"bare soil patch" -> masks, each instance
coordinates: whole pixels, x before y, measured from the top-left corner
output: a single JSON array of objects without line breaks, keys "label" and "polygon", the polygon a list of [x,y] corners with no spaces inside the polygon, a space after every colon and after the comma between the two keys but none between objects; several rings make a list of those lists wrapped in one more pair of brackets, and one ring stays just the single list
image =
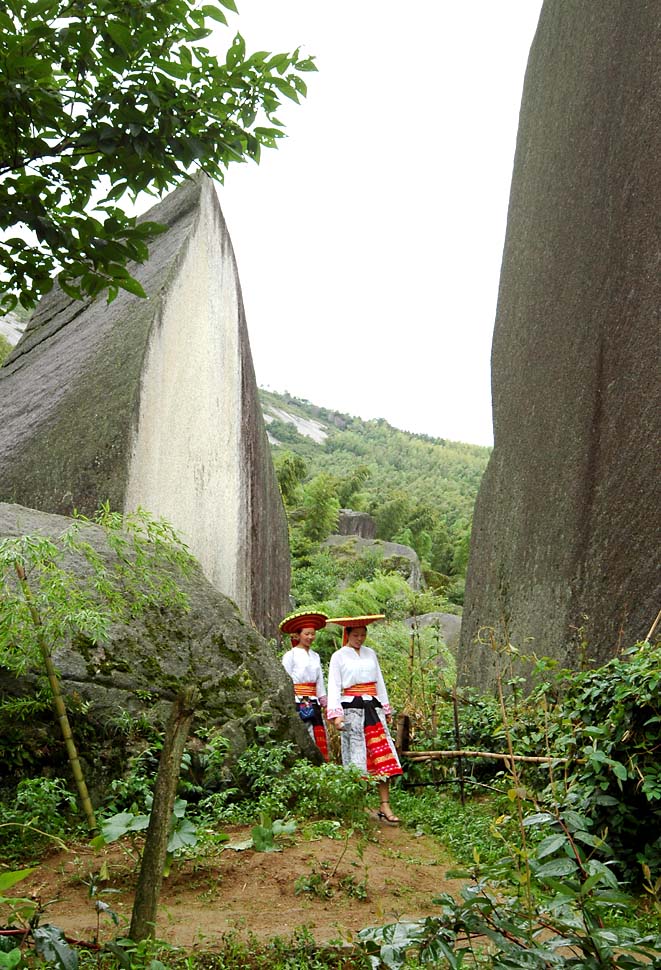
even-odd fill
[{"label": "bare soil patch", "polygon": [[[287,936],[304,926],[318,942],[349,938],[361,928],[435,913],[432,896],[443,891],[458,894],[462,881],[444,877],[452,861],[437,840],[415,834],[402,827],[375,826],[367,842],[354,835],[348,840],[323,837],[313,841],[298,840],[277,852],[236,851],[225,847],[212,856],[176,862],[163,885],[156,934],[159,939],[188,948],[211,949],[229,930],[263,939],[277,935]],[[31,878],[20,884],[20,895],[35,894],[47,906],[41,921],[53,923],[74,939],[94,942],[97,932],[97,917],[87,884],[91,876],[107,875],[97,886],[103,891],[97,898],[108,903],[120,918],[119,935],[128,931],[136,876],[136,861],[126,849],[115,843],[97,851],[85,845],[49,856]],[[296,893],[296,880],[318,873],[322,880],[335,870],[332,896],[323,899],[309,891]],[[100,941],[112,939],[119,931],[106,917],[101,922]],[[232,841],[250,837],[250,828],[233,826],[226,829]],[[351,893],[364,881],[366,899],[355,898]],[[338,887],[343,878],[348,889]]]}]

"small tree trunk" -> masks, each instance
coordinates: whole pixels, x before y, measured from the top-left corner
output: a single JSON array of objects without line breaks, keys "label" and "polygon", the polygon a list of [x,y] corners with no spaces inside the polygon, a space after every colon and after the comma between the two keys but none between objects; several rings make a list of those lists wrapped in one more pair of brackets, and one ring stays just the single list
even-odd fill
[{"label": "small tree trunk", "polygon": [[97,826],[94,811],[83,774],[66,709],[58,675],[52,660],[50,650],[43,636],[41,620],[23,566],[15,561],[15,568],[23,595],[26,601],[37,635],[37,639],[46,670],[52,694],[53,703],[65,744],[73,776],[78,790],[80,801],[90,832],[96,832]]},{"label": "small tree trunk", "polygon": [[136,943],[154,935],[157,909],[162,883],[173,810],[184,748],[193,716],[198,694],[196,687],[189,687],[180,693],[173,704],[166,731],[155,784],[152,808],[136,890],[129,936]]}]

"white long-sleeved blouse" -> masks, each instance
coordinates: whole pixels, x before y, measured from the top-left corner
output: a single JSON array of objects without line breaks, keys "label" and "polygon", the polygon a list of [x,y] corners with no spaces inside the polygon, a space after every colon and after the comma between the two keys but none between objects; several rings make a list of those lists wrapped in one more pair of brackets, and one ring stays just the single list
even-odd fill
[{"label": "white long-sleeved blouse", "polygon": [[327,715],[329,719],[343,715],[342,701],[352,701],[353,696],[345,693],[346,689],[356,684],[376,683],[376,695],[386,714],[391,714],[391,707],[377,656],[374,650],[363,645],[358,651],[352,647],[344,646],[337,650],[331,657],[328,676],[328,692]]},{"label": "white long-sleeved blouse", "polygon": [[325,706],[326,698],[326,689],[319,655],[312,649],[307,650],[302,647],[294,646],[283,655],[282,663],[294,684],[315,683],[315,694],[320,703]]}]

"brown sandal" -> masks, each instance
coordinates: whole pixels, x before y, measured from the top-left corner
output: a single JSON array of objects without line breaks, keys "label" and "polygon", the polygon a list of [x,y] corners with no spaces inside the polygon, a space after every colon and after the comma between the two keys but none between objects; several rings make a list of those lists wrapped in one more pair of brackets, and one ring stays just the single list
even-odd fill
[{"label": "brown sandal", "polygon": [[[381,802],[381,809],[377,813],[378,819],[392,825],[398,825],[401,820],[393,814],[389,804],[389,802]],[[384,806],[387,806],[387,811],[383,810]]]}]

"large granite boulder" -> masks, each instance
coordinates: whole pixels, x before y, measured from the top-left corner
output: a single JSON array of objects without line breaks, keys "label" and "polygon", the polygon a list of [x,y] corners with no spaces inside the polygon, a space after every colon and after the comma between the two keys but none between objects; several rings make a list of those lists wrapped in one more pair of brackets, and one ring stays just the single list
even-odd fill
[{"label": "large granite boulder", "polygon": [[461,628],[461,616],[442,612],[432,612],[402,620],[404,624],[410,631],[416,628],[424,629],[430,626],[434,627],[438,630],[447,646],[456,657],[459,645]]},{"label": "large granite boulder", "polygon": [[601,663],[646,634],[661,603],[657,554],[661,532],[658,477],[661,408],[659,372],[661,284],[658,214],[661,202],[661,5],[655,0],[545,1],[529,59],[522,101],[492,355],[495,447],[476,504],[462,628],[460,676],[466,682],[488,687],[495,680],[494,652],[476,643],[481,626],[493,628],[497,641],[554,658],[574,670],[588,657]]},{"label": "large granite boulder", "polygon": [[290,576],[287,525],[259,405],[237,270],[231,244],[212,181],[204,177],[185,183],[143,217],[170,227],[154,244],[149,261],[132,269],[148,296],[146,300],[122,291],[111,305],[102,298],[86,303],[74,302],[57,289],[40,302],[27,331],[0,370],[0,499],[64,515],[76,510],[90,515],[106,500],[113,509],[127,511],[141,506],[171,522],[182,534],[213,586],[237,602],[247,619],[266,635],[274,635],[287,607]]},{"label": "large granite boulder", "polygon": [[[247,623],[232,602],[217,591],[197,568],[188,579],[176,579],[191,603],[188,613],[174,608],[152,609],[126,623],[113,626],[109,640],[95,645],[81,637],[56,645],[53,654],[70,708],[74,729],[96,793],[102,794],[109,779],[121,773],[126,752],[122,727],[128,719],[146,718],[157,725],[166,719],[172,699],[183,686],[195,684],[201,692],[193,728],[217,726],[230,743],[230,758],[235,758],[257,738],[256,726],[271,728],[273,739],[292,740],[314,761],[318,755],[293,707],[292,684],[272,646]],[[40,762],[49,769],[66,771],[66,756],[52,715],[47,710],[29,724],[4,722],[0,727],[0,734],[18,730],[17,740],[25,764]],[[0,538],[35,533],[55,538],[71,525],[71,519],[0,502]],[[0,667],[0,699],[33,696],[44,675],[39,669],[17,679]],[[87,526],[83,536],[109,564],[115,555],[109,551],[103,530],[95,526]],[[67,555],[66,564],[75,577],[88,575],[87,561],[77,555]]]},{"label": "large granite boulder", "polygon": [[328,537],[323,543],[341,566],[350,566],[356,559],[369,553],[375,554],[381,561],[381,568],[386,572],[398,572],[405,578],[411,588],[417,591],[422,588],[422,571],[418,556],[414,549],[406,545],[377,539],[368,539],[355,535],[335,535]]}]

